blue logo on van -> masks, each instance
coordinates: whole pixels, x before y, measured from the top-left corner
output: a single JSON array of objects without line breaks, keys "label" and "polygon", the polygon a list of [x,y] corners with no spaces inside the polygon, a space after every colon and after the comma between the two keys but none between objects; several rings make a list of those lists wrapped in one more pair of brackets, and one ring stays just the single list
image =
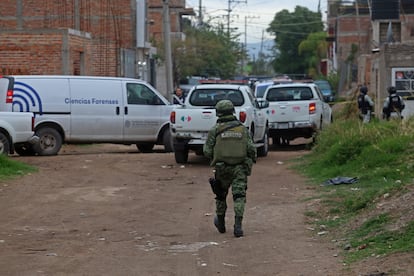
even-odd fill
[{"label": "blue logo on van", "polygon": [[13,111],[15,106],[19,109],[20,112],[25,111],[27,112],[32,111],[32,113],[37,105],[38,109],[36,111],[42,114],[43,110],[42,109],[42,103],[40,98],[36,90],[32,87],[24,83],[20,82],[15,82],[14,86],[13,103]]}]

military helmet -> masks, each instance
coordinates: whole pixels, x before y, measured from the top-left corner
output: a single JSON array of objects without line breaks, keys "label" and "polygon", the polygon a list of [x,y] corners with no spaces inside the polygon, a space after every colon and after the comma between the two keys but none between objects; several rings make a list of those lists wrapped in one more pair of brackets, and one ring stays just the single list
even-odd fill
[{"label": "military helmet", "polygon": [[391,94],[395,94],[397,92],[395,87],[394,86],[390,86],[389,88],[388,86],[388,93]]},{"label": "military helmet", "polygon": [[230,115],[234,113],[235,111],[233,103],[229,100],[220,100],[216,105],[215,107],[217,115],[218,116]]},{"label": "military helmet", "polygon": [[360,92],[364,94],[365,94],[369,91],[368,90],[366,86],[361,86],[360,88]]}]

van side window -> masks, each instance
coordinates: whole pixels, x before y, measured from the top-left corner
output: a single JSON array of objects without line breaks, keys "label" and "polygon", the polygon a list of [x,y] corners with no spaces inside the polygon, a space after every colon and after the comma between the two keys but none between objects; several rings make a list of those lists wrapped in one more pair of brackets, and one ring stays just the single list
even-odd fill
[{"label": "van side window", "polygon": [[128,104],[143,105],[159,105],[163,104],[161,100],[159,98],[151,89],[146,86],[142,84],[134,83],[128,83],[127,86],[127,100]]}]

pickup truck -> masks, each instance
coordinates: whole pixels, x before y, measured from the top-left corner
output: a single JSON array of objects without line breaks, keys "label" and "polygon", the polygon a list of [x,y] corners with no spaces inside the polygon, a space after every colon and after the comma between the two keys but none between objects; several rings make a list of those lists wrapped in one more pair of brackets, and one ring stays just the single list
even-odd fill
[{"label": "pickup truck", "polygon": [[315,139],[316,134],[325,126],[329,125],[333,120],[331,106],[323,100],[324,98],[318,86],[313,83],[291,83],[289,84],[278,84],[269,86],[265,92],[263,98],[269,102],[268,114],[269,116],[269,135],[272,137],[273,145],[288,144],[290,141],[300,137],[307,138],[311,138]]},{"label": "pickup truck", "polygon": [[33,113],[27,112],[0,112],[0,154],[7,155],[14,152],[14,150],[28,143],[36,143],[39,139],[34,133],[34,117]]},{"label": "pickup truck", "polygon": [[189,92],[183,104],[175,107],[170,114],[170,127],[176,163],[187,163],[190,149],[198,155],[203,155],[203,146],[205,143],[208,135],[208,131],[214,126],[217,120],[215,106],[218,101],[225,99],[232,101],[235,107],[236,115],[240,122],[249,129],[258,152],[258,156],[266,156],[268,152],[268,118],[266,112],[268,106],[268,102],[264,100],[258,100],[253,97],[251,89],[247,85],[225,84],[201,84],[193,87]]}]

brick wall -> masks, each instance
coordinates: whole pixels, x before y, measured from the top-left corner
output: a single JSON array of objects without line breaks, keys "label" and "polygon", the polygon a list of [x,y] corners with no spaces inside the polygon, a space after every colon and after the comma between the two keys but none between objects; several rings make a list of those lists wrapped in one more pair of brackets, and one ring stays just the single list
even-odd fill
[{"label": "brick wall", "polygon": [[[91,40],[73,35],[69,35],[67,31],[57,31],[55,32],[49,31],[40,33],[10,32],[0,34],[0,65],[3,71],[20,72],[24,74],[73,74],[74,70],[74,64],[79,63],[79,58],[80,52],[88,53],[92,52]],[[71,61],[65,65],[65,57],[62,53],[65,48],[69,49],[67,61]],[[94,74],[93,67],[89,67],[85,72]],[[91,58],[87,57],[85,63],[89,62]]]},{"label": "brick wall", "polygon": [[341,60],[346,60],[351,53],[352,44],[358,46],[358,54],[366,54],[370,52],[370,40],[372,36],[372,31],[371,22],[369,16],[359,16],[359,18],[356,16],[348,16],[346,17],[339,17],[336,21],[336,40],[338,47],[338,58]]},{"label": "brick wall", "polygon": [[[121,49],[133,50],[139,55],[139,51],[136,47],[136,9],[135,0],[7,0],[2,0],[0,12],[0,71],[5,72],[15,72],[25,74],[79,74],[109,76],[118,76],[123,72],[120,57]],[[162,28],[162,0],[148,0],[148,22],[153,21],[154,25],[148,25],[149,40],[158,43],[152,46],[161,45],[163,39]],[[185,6],[185,0],[170,0],[171,32],[180,32],[180,19]],[[72,34],[74,30],[81,34]],[[157,78],[158,82],[162,82],[161,78]]]},{"label": "brick wall", "polygon": [[[15,0],[2,0],[0,12],[0,63],[2,68],[9,68],[15,70],[28,71],[32,74],[62,74],[66,72],[71,74],[80,72],[80,56],[84,55],[84,74],[117,76],[119,72],[119,48],[135,49],[135,2],[130,0],[109,0],[105,1],[97,0],[44,0],[40,1],[34,0],[19,1]],[[60,33],[62,29],[69,29],[90,33],[90,38],[86,39],[81,36],[71,35]],[[21,8],[21,14],[17,13]],[[67,49],[62,47],[66,45]],[[18,7],[19,3],[23,4]]]}]

